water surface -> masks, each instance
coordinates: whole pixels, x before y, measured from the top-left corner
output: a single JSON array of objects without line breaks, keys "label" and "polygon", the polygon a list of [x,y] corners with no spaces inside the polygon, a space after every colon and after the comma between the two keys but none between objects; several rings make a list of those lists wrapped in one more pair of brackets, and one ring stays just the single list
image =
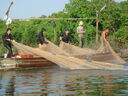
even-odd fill
[{"label": "water surface", "polygon": [[128,96],[128,71],[115,71],[95,70],[75,70],[73,71],[61,69],[54,67],[52,67],[50,68],[39,69],[16,71],[0,72],[0,96]]}]

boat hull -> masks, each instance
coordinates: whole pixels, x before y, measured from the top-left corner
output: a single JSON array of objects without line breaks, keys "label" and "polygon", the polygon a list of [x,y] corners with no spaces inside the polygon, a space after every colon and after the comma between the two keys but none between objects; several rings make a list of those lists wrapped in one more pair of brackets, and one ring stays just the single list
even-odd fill
[{"label": "boat hull", "polygon": [[57,65],[52,62],[44,58],[36,57],[32,58],[8,58],[4,59],[6,58],[1,58],[0,61],[0,69],[7,69],[22,68],[31,68],[42,67],[46,67],[55,66]]}]

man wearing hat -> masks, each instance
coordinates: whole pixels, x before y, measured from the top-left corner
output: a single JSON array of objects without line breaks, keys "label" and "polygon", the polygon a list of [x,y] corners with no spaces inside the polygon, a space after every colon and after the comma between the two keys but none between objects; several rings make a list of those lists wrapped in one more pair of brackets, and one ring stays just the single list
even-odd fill
[{"label": "man wearing hat", "polygon": [[44,34],[46,31],[45,27],[44,29],[43,27],[42,29],[39,33],[37,37],[37,43],[39,46],[39,48],[42,48],[44,44],[48,44],[49,43],[45,41]]},{"label": "man wearing hat", "polygon": [[66,43],[69,43],[70,39],[71,41],[71,36],[69,34],[69,29],[65,29],[65,33],[61,34],[60,36],[60,40]]},{"label": "man wearing hat", "polygon": [[77,26],[77,31],[79,39],[79,47],[81,47],[82,48],[84,43],[84,39],[85,33],[83,26],[84,25],[83,21],[80,21],[78,28]]}]

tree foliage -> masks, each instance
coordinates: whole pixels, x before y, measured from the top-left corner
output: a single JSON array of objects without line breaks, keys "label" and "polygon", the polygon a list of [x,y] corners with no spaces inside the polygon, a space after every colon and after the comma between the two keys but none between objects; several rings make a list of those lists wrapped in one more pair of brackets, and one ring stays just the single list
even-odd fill
[{"label": "tree foliage", "polygon": [[[113,0],[68,0],[71,1],[67,4],[65,6],[64,10],[61,11],[57,13],[53,13],[53,14],[47,17],[48,16],[43,15],[39,18],[89,18],[96,17],[96,11],[100,10],[106,3],[107,7],[99,14],[99,37],[101,34],[101,32],[104,28],[109,26],[112,30],[109,37],[113,44],[116,44],[113,46],[117,46],[121,48],[125,48],[128,47],[127,43],[128,39],[128,9],[127,4],[128,6],[128,1],[116,2]],[[54,30],[56,31],[57,37],[56,41],[53,43],[59,44],[59,37],[60,33],[64,32],[65,27],[66,28],[68,28],[72,31],[70,33],[72,37],[72,43],[76,45],[78,44],[78,37],[76,31],[76,29],[80,20],[72,21],[66,20],[62,20],[54,21],[56,23],[56,25],[55,29],[53,28],[52,23],[53,21],[49,20],[38,20],[22,21],[14,20],[10,27],[13,29],[13,35],[16,41],[35,47],[37,46],[36,41],[37,35],[43,27],[47,29],[47,33],[45,34],[46,38],[52,41],[53,41],[54,37]],[[84,27],[86,30],[85,43],[85,47],[90,47],[90,45],[94,46],[95,42],[96,28],[96,20],[83,20],[85,24],[84,23]],[[5,31],[6,30],[5,21],[1,20],[0,21],[0,38]],[[2,51],[3,49],[2,40],[0,40],[0,47]]]}]

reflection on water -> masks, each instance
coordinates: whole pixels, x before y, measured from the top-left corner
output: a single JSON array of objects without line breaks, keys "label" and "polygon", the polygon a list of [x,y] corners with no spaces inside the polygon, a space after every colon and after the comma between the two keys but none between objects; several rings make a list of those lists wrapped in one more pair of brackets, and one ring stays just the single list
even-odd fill
[{"label": "reflection on water", "polygon": [[50,68],[48,69],[38,69],[23,71],[16,71],[4,72],[0,72],[0,96],[128,96],[128,71],[114,71],[94,70],[88,70],[84,71],[78,70],[72,71],[59,69],[57,68]]}]

